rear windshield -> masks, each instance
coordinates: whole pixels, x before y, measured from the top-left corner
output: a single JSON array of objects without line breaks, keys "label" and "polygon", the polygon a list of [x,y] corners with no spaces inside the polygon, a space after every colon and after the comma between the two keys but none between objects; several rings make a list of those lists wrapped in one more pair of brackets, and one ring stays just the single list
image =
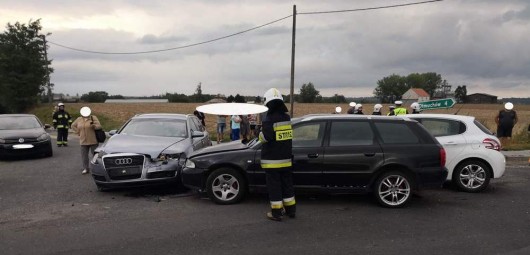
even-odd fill
[{"label": "rear windshield", "polygon": [[493,132],[492,132],[483,125],[483,124],[476,120],[474,120],[474,124],[485,133],[489,135],[494,135]]},{"label": "rear windshield", "polygon": [[39,122],[35,117],[31,116],[19,116],[15,117],[0,117],[0,130],[14,130],[29,129],[40,128],[41,126]]}]

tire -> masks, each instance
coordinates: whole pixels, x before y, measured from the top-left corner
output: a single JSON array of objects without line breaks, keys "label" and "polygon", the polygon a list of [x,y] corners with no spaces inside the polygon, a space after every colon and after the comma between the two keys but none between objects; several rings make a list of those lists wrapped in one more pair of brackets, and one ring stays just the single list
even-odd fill
[{"label": "tire", "polygon": [[484,163],[480,161],[476,160],[468,160],[459,164],[454,170],[452,178],[452,182],[455,184],[458,189],[465,192],[474,193],[480,192],[487,188],[489,184],[490,180],[490,167]]},{"label": "tire", "polygon": [[379,204],[385,207],[392,208],[397,208],[402,207],[410,201],[412,197],[413,187],[412,179],[407,175],[400,171],[392,171],[382,174],[376,181],[374,185],[374,195]]},{"label": "tire", "polygon": [[225,205],[238,203],[246,195],[247,191],[247,183],[245,179],[237,170],[230,168],[221,168],[214,171],[208,176],[206,184],[207,184],[207,193],[209,198],[215,203]]}]

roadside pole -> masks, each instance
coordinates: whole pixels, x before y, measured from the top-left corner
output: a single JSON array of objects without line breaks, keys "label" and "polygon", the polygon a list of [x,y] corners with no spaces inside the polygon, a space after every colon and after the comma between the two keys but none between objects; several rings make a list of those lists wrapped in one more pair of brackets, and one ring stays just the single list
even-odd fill
[{"label": "roadside pole", "polygon": [[293,18],[292,39],[292,47],[291,64],[291,68],[290,89],[290,112],[291,118],[294,117],[294,82],[295,62],[295,44],[296,24],[296,5],[293,5]]}]

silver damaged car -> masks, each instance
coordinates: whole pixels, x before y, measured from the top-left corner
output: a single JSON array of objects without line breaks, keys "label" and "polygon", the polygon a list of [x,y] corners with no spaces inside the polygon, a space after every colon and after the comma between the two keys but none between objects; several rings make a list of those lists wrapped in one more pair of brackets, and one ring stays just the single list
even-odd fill
[{"label": "silver damaged car", "polygon": [[193,115],[175,114],[143,114],[135,116],[125,123],[118,131],[114,130],[109,132],[110,138],[104,144],[97,148],[90,164],[92,176],[99,190],[110,188],[138,186],[176,182],[180,180],[180,171],[187,155],[198,149],[206,147],[212,144],[208,134],[197,117]]}]

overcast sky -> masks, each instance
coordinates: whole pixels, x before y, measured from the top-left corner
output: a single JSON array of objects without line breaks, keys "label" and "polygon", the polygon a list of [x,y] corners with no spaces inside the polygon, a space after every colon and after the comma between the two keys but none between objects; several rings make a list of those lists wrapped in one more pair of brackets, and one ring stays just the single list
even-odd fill
[{"label": "overcast sky", "polygon": [[[446,0],[442,2],[379,10],[311,15],[297,14],[295,92],[305,83],[312,82],[324,97],[342,93],[347,97],[372,96],[378,80],[391,74],[406,75],[411,73],[437,72],[454,87],[466,84],[468,93],[486,93],[504,97],[530,97],[530,0]],[[173,48],[202,42],[239,32],[291,15],[294,3],[299,13],[364,8],[415,2],[422,0],[306,0],[302,1],[270,0],[265,1],[213,0],[174,1],[160,0],[107,0],[103,1],[61,0],[0,0],[0,23],[3,32],[7,23],[26,22],[40,18],[44,33],[52,33],[47,40],[66,46],[90,51],[111,52],[135,52]],[[102,90],[112,94],[131,96],[144,96],[171,93],[193,94],[198,82],[202,83],[203,94],[262,95],[269,87],[277,87],[286,95],[289,91],[290,80],[292,17],[268,26],[229,38],[193,47],[157,53],[132,55],[103,55],[78,52],[50,44],[49,55],[53,60],[54,72],[51,77],[56,93],[75,94]]]}]

